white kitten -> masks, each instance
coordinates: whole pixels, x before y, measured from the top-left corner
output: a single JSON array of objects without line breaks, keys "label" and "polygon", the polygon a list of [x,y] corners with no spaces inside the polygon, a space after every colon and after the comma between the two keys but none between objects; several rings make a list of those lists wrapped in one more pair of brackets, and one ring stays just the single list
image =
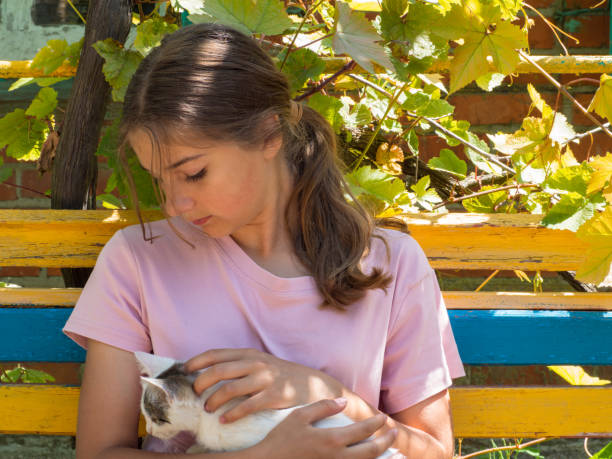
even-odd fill
[{"label": "white kitten", "polygon": [[[199,373],[186,374],[184,370],[183,364],[173,359],[140,352],[136,352],[135,357],[145,376],[141,376],[142,391],[141,410],[146,421],[147,432],[157,438],[168,440],[183,431],[191,432],[196,437],[196,444],[186,452],[190,453],[231,451],[248,448],[263,440],[269,432],[297,407],[277,410],[265,410],[244,417],[232,423],[224,424],[219,422],[219,416],[248,397],[239,397],[228,402],[213,413],[208,413],[203,407],[206,400],[223,382],[208,388],[199,397],[192,389],[193,383]],[[315,422],[314,426],[324,428],[346,426],[354,422],[345,415],[341,413]],[[390,448],[378,458],[387,458],[398,451]]]}]

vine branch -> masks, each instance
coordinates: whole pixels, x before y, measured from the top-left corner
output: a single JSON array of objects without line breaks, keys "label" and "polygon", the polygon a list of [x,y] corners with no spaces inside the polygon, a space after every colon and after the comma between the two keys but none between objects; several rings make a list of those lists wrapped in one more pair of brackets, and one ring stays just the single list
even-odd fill
[{"label": "vine branch", "polygon": [[552,439],[554,437],[544,437],[546,438],[541,438],[522,444],[517,444],[512,446],[508,446],[492,448],[468,454],[468,455],[458,457],[455,459],[468,459],[482,455],[488,453],[500,451],[517,450],[525,448],[542,442],[548,440]]},{"label": "vine branch", "polygon": [[353,60],[351,60],[340,69],[329,77],[321,81],[310,89],[294,99],[297,102],[307,98],[316,93],[321,91],[321,89],[336,79],[342,74],[350,71],[356,66],[356,62]]}]

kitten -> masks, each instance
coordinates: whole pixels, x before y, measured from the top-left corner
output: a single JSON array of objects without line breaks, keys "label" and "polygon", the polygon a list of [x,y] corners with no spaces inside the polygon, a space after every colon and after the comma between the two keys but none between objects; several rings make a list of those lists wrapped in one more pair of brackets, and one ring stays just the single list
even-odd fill
[{"label": "kitten", "polygon": [[[219,422],[220,415],[248,397],[242,396],[231,400],[211,414],[204,410],[204,402],[225,382],[220,382],[207,389],[199,396],[192,389],[193,383],[200,372],[188,374],[184,371],[183,364],[173,359],[135,351],[135,356],[139,366],[145,376],[141,376],[142,391],[141,410],[146,422],[148,433],[157,438],[168,440],[181,432],[187,431],[195,435],[196,443],[186,453],[218,452],[244,449],[254,445],[264,439],[269,432],[297,407],[275,410],[264,410],[244,417],[232,423],[224,424]],[[333,416],[314,422],[315,426],[324,428],[346,426],[354,422],[341,412]],[[395,454],[397,450],[390,448],[378,458],[387,458]]]}]

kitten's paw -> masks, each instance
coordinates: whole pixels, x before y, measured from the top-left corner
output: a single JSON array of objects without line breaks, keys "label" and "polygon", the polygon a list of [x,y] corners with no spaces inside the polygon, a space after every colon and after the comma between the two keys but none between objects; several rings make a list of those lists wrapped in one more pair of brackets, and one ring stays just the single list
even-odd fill
[{"label": "kitten's paw", "polygon": [[187,448],[186,454],[190,454],[208,453],[212,451],[202,445],[196,444],[195,444],[188,449]]}]

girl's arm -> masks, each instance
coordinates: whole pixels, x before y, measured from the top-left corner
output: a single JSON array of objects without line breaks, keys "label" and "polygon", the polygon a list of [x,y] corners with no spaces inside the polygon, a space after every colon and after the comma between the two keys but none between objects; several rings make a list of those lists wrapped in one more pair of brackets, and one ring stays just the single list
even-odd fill
[{"label": "girl's arm", "polygon": [[[396,448],[408,457],[421,457],[431,459],[449,459],[453,457],[454,449],[454,440],[452,428],[450,405],[448,390],[446,389],[406,409],[392,415],[388,418],[385,426],[380,430],[381,434],[391,429],[397,429],[398,433],[395,441],[392,446]],[[343,412],[356,421],[368,418],[382,412],[370,405],[357,395],[345,388],[343,395],[348,401],[347,408]]]},{"label": "girl's arm", "polygon": [[[139,373],[132,353],[94,340],[89,340],[86,364],[81,389],[77,430],[76,455],[77,459],[180,458],[186,457],[185,453],[173,455],[138,450],[138,424],[140,412],[140,388]],[[390,429],[376,439],[358,444],[380,429],[385,421],[383,416],[370,418],[343,428],[317,429],[310,424],[316,420],[336,414],[344,409],[344,405],[327,399],[306,407],[297,409],[274,429],[266,439],[251,448],[235,452],[196,454],[187,456],[196,459],[271,459],[277,457],[285,458],[340,457],[359,459],[372,459],[388,448],[394,440],[396,433]]]}]

